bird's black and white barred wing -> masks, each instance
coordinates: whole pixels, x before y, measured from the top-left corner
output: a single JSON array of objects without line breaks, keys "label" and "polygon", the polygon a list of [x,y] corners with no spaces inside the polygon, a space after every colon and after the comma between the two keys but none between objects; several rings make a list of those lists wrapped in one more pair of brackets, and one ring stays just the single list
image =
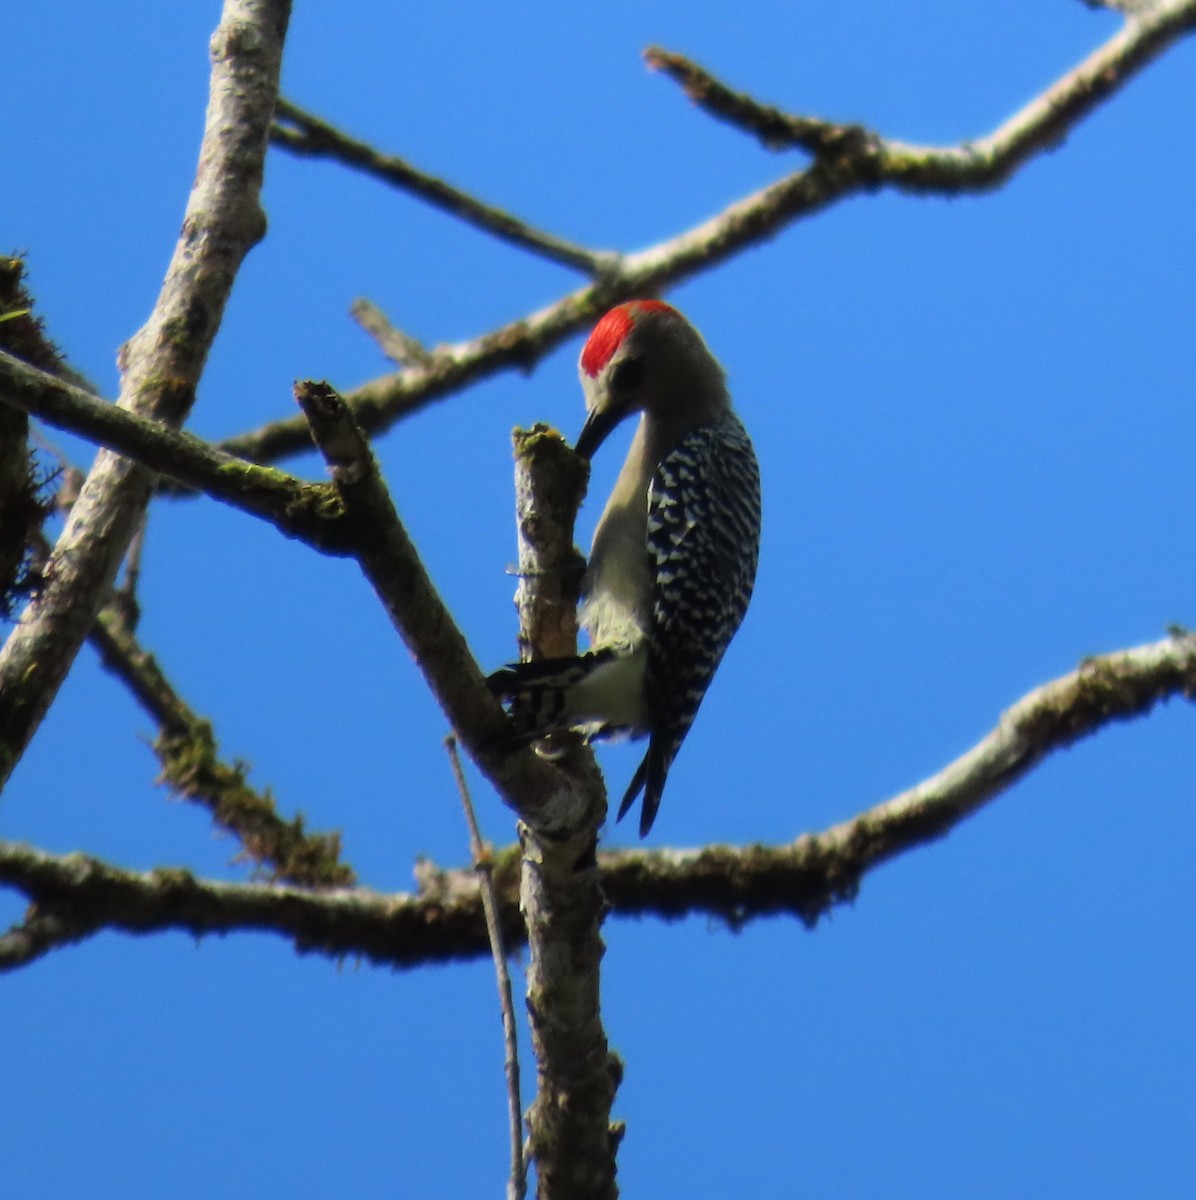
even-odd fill
[{"label": "bird's black and white barred wing", "polygon": [[716,422],[690,431],[658,465],[649,490],[647,545],[653,578],[653,612],[645,690],[651,724],[650,745],[619,810],[620,818],[644,787],[640,831],[646,834],[655,817],[668,770],[693,721],[715,671],[748,606],[756,575],[761,517],[760,482],[757,461],[749,437],[734,413],[728,411]]}]

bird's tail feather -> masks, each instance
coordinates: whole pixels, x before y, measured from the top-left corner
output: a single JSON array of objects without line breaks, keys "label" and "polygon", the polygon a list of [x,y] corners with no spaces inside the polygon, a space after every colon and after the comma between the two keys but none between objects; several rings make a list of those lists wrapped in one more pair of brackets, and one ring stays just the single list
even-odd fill
[{"label": "bird's tail feather", "polygon": [[622,820],[642,790],[644,795],[639,824],[639,834],[642,839],[650,832],[660,806],[664,787],[672,757],[662,739],[654,735],[650,740],[648,750],[636,771],[623,798],[616,816],[616,822]]}]

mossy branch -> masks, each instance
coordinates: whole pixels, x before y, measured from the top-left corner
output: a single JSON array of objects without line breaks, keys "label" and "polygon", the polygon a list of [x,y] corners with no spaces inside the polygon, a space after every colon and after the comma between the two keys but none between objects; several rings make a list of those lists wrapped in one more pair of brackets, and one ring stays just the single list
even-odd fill
[{"label": "mossy branch", "polygon": [[[39,470],[30,441],[27,414],[9,405],[10,390],[0,378],[0,619],[9,619],[14,609],[31,595],[41,575],[34,563],[37,554],[40,530],[52,507],[44,495],[45,474]],[[41,319],[34,315],[34,300],[28,290],[23,260],[16,257],[0,257],[0,349],[24,358],[52,374],[63,368],[59,352],[46,336]]]},{"label": "mossy branch", "polygon": [[103,609],[90,636],[106,668],[121,678],[160,729],[152,747],[162,766],[161,780],[175,795],[208,809],[217,825],[239,839],[246,855],[265,868],[269,878],[310,887],[346,887],[356,882],[352,869],[340,861],[340,834],[308,832],[301,813],[288,821],[279,815],[271,791],[255,791],[247,782],[248,767],[240,761],[229,763],[220,757],[211,723],[194,712],[176,692],[154,658],[139,645],[122,618],[118,605]]},{"label": "mossy branch", "polygon": [[278,469],[260,466],[218,449],[193,434],[177,430],[107,402],[80,387],[39,370],[0,349],[0,399],[5,404],[34,415],[47,424],[84,437],[182,485],[274,525],[283,535],[299,539],[326,553],[345,554],[340,524],[341,510],[334,488],[325,483],[308,483]]},{"label": "mossy branch", "polygon": [[[597,856],[598,882],[613,915],[672,919],[701,914],[737,928],[759,918],[788,914],[811,926],[836,904],[855,899],[863,876],[884,862],[939,839],[1034,769],[1048,755],[1119,721],[1141,718],[1162,700],[1196,697],[1196,636],[1178,633],[1161,641],[1086,660],[1078,669],[1029,693],[1004,713],[993,730],[968,752],[920,784],[822,833],[803,835],[788,845],[606,852]],[[82,856],[58,856],[0,842],[0,883],[26,894],[38,914],[54,918],[29,930],[22,924],[0,940],[0,970],[26,964],[58,945],[68,944],[107,928],[140,934],[185,929],[195,934],[268,929],[292,940],[301,952],[319,952],[335,959],[358,955],[380,963],[403,967],[490,954],[476,872],[418,865],[419,894],[386,896],[359,888],[327,892],[263,885],[234,885],[198,880],[184,872],[131,873]],[[516,847],[494,852],[492,871],[504,944],[511,949],[527,939],[520,911],[520,859]],[[588,988],[584,971],[573,979],[574,988]]]},{"label": "mossy branch", "polygon": [[815,156],[815,165],[830,175],[838,196],[866,188],[888,187],[917,194],[955,194],[984,191],[1001,185],[1031,157],[1058,147],[1068,131],[1113,95],[1166,48],[1196,30],[1195,0],[1156,0],[1129,14],[1121,30],[1084,60],[987,135],[955,146],[923,146],[887,138],[864,126],[787,113],[734,90],[687,57],[655,46],[645,53],[647,62],[679,83],[691,99],[708,113],[754,136],[770,149],[800,148]]}]

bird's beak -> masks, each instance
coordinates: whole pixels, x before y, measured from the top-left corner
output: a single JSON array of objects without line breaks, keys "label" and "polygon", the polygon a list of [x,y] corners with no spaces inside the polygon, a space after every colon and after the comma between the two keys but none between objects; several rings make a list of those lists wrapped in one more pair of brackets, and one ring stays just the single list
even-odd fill
[{"label": "bird's beak", "polygon": [[574,451],[588,461],[627,413],[614,406],[606,409],[595,409],[590,412],[576,443]]}]

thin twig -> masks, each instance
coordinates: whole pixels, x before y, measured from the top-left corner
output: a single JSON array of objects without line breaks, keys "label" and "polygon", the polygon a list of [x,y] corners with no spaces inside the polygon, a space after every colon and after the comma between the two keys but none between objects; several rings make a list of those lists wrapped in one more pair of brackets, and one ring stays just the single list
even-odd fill
[{"label": "thin twig", "polygon": [[493,877],[493,856],[483,841],[461,763],[455,736],[450,735],[444,740],[468,824],[472,864],[480,883],[480,895],[498,984],[504,1039],[504,1064],[507,1084],[511,1159],[511,1175],[508,1185],[508,1200],[523,1200],[527,1190],[526,1167],[523,1146],[523,1124],[517,1032],[512,988],[499,917],[499,904]]},{"label": "thin twig", "polygon": [[384,355],[400,366],[428,366],[432,359],[430,352],[416,339],[394,326],[378,306],[366,298],[362,297],[355,300],[350,307],[350,314],[367,334],[373,338]]},{"label": "thin twig", "polygon": [[130,634],[135,631],[140,617],[140,606],[138,595],[142,560],[148,525],[148,509],[142,516],[125,557],[123,577],[119,586],[113,591],[113,600],[120,605],[124,622]]},{"label": "thin twig", "polygon": [[734,91],[686,56],[653,45],[643,53],[648,66],[663,73],[679,84],[690,99],[710,115],[753,135],[767,148],[777,150],[797,146],[813,154],[829,153],[867,134],[860,126],[838,124],[818,118],[789,114],[776,107],[762,104],[746,93]]},{"label": "thin twig", "polygon": [[286,99],[280,97],[271,137],[272,143],[298,156],[327,158],[353,168],[411,194],[501,240],[562,265],[596,276],[610,269],[618,259],[614,255],[595,252],[545,232],[496,207],[486,204],[436,177],[422,171],[397,156],[385,154],[343,132]]}]

